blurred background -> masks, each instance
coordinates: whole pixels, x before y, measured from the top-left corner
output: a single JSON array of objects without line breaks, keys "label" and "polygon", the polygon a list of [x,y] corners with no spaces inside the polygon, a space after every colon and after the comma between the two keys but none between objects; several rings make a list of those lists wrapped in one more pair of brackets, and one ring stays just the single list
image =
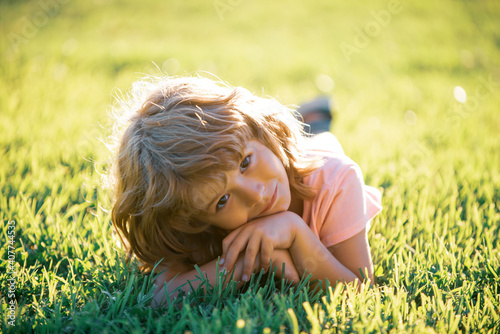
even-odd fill
[{"label": "blurred background", "polygon": [[[165,0],[126,1],[98,0],[88,1],[70,0],[2,1],[0,5],[1,38],[0,91],[1,118],[0,127],[2,146],[22,151],[29,155],[54,150],[63,155],[80,150],[77,155],[88,158],[95,156],[101,149],[95,140],[107,125],[106,113],[117,90],[127,91],[135,80],[145,75],[167,74],[176,75],[210,72],[233,85],[241,85],[258,94],[276,97],[284,104],[299,104],[318,95],[335,96],[340,116],[334,130],[349,151],[361,156],[373,151],[392,161],[400,138],[417,137],[420,127],[436,127],[446,134],[449,126],[462,125],[476,114],[489,111],[498,99],[500,84],[500,7],[498,1],[425,1],[383,0],[366,3],[320,0],[310,2],[294,1],[222,0],[205,1]],[[464,108],[478,92],[481,97],[468,110]],[[456,94],[462,94],[463,101],[457,100]],[[453,112],[454,108],[463,108],[463,112]]]}]

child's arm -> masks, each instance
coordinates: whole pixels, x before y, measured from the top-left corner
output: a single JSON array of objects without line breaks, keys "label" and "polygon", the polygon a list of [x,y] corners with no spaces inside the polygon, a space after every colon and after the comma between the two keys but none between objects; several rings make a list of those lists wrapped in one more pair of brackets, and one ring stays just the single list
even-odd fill
[{"label": "child's arm", "polygon": [[[192,267],[184,264],[169,264],[169,269],[162,266],[157,267],[157,272],[162,272],[157,278],[155,282],[157,287],[154,293],[154,301],[153,306],[157,307],[170,302],[169,296],[178,288],[185,292],[189,292],[192,285],[195,290],[201,282],[196,276],[199,276],[198,271]],[[277,265],[276,274],[278,278],[282,277],[291,281],[298,282],[299,276],[296,270],[290,254],[287,250],[276,249],[272,254],[272,261]],[[200,271],[206,275],[211,285],[215,285],[217,274],[217,259],[200,266]],[[241,281],[243,266],[243,252],[238,258],[234,266],[233,280],[239,282],[238,287],[241,287],[245,282]],[[258,257],[254,264],[253,271],[260,270],[260,265]],[[282,264],[285,263],[285,273],[282,273]],[[165,282],[167,285],[167,294],[165,294]],[[186,282],[190,281],[191,285]]]},{"label": "child's arm", "polygon": [[[366,229],[364,229],[354,236],[344,241],[330,247],[328,247],[329,252],[338,260],[342,263],[351,271],[357,275],[360,279],[369,278],[372,284],[375,284],[373,266],[368,238]],[[359,272],[361,268],[362,274]]]},{"label": "child's arm", "polygon": [[231,268],[235,254],[245,251],[245,266],[243,274],[248,273],[248,268],[252,266],[257,253],[261,253],[261,262],[266,263],[266,254],[275,249],[288,249],[298,272],[302,274],[306,271],[311,274],[313,280],[318,279],[323,281],[327,279],[333,283],[340,281],[350,282],[363,279],[360,269],[364,274],[367,270],[368,277],[373,281],[373,267],[367,238],[365,230],[351,238],[327,249],[309,228],[302,218],[295,214],[287,211],[255,220],[250,222],[230,233],[223,242],[223,257],[226,261],[225,266]]},{"label": "child's arm", "polygon": [[368,242],[365,229],[351,238],[327,249],[313,233],[310,229],[301,229],[289,250],[295,264],[298,272],[302,273],[305,271],[312,274],[312,280],[317,279],[324,281],[326,278],[333,284],[339,281],[352,282],[356,280],[363,282],[364,278],[369,278],[372,283],[374,282],[373,271],[373,266]]}]

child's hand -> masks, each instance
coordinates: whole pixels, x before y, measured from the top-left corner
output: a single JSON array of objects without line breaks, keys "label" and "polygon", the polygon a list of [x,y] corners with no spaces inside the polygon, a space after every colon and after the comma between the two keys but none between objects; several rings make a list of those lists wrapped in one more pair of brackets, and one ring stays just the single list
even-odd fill
[{"label": "child's hand", "polygon": [[241,252],[245,252],[242,276],[242,280],[247,281],[253,269],[257,255],[260,251],[260,267],[268,270],[272,254],[275,249],[288,249],[292,245],[299,227],[303,226],[307,227],[301,218],[293,212],[286,211],[261,218],[256,219],[249,222],[231,232],[223,241],[223,251],[221,263],[226,270],[231,270]]},{"label": "child's hand", "polygon": [[[293,281],[294,284],[299,282],[300,278],[293,261],[289,251],[288,250],[276,249],[272,255],[272,259],[273,267],[276,266],[276,277],[285,279],[289,281]],[[283,266],[283,262],[285,265],[285,272],[282,272]]]},{"label": "child's hand", "polygon": [[[276,267],[276,278],[283,278],[296,283],[299,281],[299,275],[296,269],[290,254],[288,250],[277,249],[272,252],[271,258],[273,267]],[[242,281],[242,273],[244,266],[244,253],[240,253],[234,265],[232,274],[233,280],[239,282],[238,287],[242,287],[245,282]],[[260,265],[260,258],[261,257],[257,256],[253,265],[252,272],[259,272],[262,268]],[[283,273],[283,264],[285,264],[285,270]]]}]

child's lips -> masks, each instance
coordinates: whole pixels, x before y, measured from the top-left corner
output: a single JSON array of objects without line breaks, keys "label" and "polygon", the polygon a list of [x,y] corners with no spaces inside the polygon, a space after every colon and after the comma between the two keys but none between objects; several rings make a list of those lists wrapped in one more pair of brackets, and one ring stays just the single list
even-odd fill
[{"label": "child's lips", "polygon": [[264,215],[267,212],[273,207],[276,201],[277,197],[277,184],[276,186],[272,196],[264,209],[259,215],[260,216]]}]

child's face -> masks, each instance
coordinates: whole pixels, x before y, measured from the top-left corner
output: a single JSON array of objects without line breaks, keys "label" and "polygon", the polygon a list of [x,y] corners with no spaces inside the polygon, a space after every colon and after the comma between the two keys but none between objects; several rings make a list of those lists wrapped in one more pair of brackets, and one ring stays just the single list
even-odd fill
[{"label": "child's face", "polygon": [[207,212],[197,219],[227,230],[233,230],[253,219],[288,210],[291,202],[291,196],[288,178],[286,171],[280,159],[269,149],[258,141],[254,140],[248,143],[244,153],[244,158],[238,169],[227,172],[227,183],[225,187],[222,182],[214,187],[205,186],[200,189],[200,200]]}]

